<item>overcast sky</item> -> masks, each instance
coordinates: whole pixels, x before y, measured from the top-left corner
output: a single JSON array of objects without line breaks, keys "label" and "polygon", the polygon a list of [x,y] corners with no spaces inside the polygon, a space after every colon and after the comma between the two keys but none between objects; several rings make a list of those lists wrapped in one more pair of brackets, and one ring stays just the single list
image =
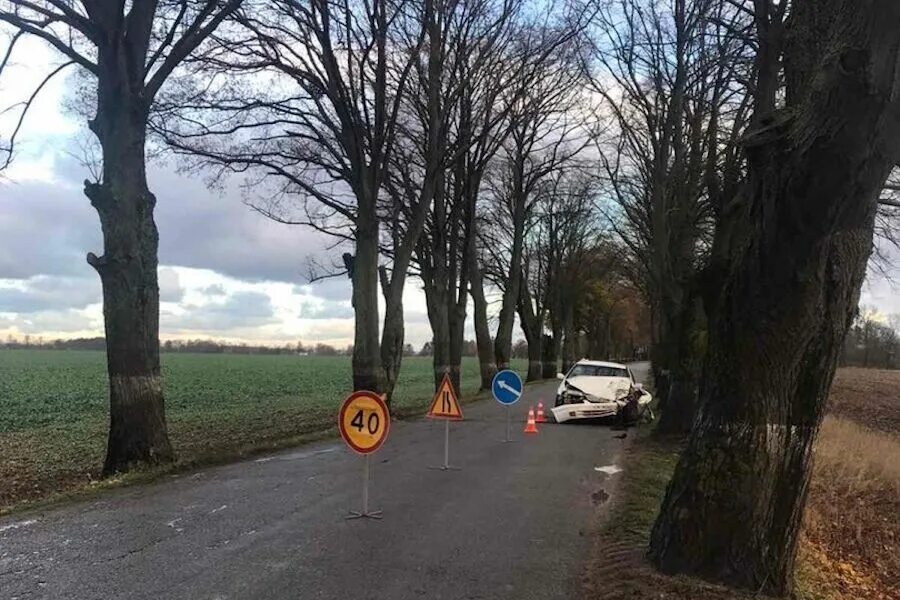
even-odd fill
[{"label": "overcast sky", "polygon": [[[199,178],[179,175],[172,164],[158,163],[149,168],[150,188],[157,198],[156,218],[160,236],[161,338],[165,339],[204,338],[265,343],[322,342],[342,346],[352,342],[353,326],[349,281],[344,277],[309,285],[306,278],[308,257],[329,260],[323,250],[328,240],[308,229],[274,223],[246,208],[238,180],[212,191]],[[82,182],[90,174],[72,154],[79,155],[77,138],[86,135],[84,125],[61,109],[67,79],[59,78],[46,87],[25,123],[14,163],[0,178],[0,334],[49,338],[103,335],[101,291],[98,275],[85,263],[86,252],[102,253],[102,239],[97,215],[82,192]],[[0,110],[24,97],[57,58],[36,41],[19,52],[17,66],[0,80]],[[431,338],[419,281],[409,280],[405,297],[407,341],[418,346]],[[864,288],[862,302],[884,313],[900,313],[900,299],[891,283],[873,277]],[[0,119],[0,138],[9,135],[10,113]],[[6,42],[0,40],[0,55]]]}]

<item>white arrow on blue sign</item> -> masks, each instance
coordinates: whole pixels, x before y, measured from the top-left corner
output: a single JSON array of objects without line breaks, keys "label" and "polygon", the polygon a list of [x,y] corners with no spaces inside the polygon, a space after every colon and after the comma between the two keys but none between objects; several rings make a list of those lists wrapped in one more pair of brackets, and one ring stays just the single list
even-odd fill
[{"label": "white arrow on blue sign", "polygon": [[516,372],[509,370],[502,370],[495,375],[492,382],[492,393],[497,402],[505,405],[509,405],[513,404],[519,400],[522,394],[523,384],[521,378]]}]

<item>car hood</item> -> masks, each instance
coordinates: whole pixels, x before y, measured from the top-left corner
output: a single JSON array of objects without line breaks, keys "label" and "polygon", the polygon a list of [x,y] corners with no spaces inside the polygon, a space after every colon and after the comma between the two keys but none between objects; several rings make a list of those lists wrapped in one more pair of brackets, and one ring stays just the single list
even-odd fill
[{"label": "car hood", "polygon": [[632,384],[630,378],[578,376],[566,379],[564,384],[570,387],[575,388],[589,396],[601,401],[614,401],[627,395],[631,388]]}]

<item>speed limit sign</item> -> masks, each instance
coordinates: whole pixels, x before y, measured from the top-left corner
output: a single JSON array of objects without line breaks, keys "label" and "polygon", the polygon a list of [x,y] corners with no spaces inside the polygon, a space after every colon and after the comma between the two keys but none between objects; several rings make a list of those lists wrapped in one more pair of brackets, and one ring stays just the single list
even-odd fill
[{"label": "speed limit sign", "polygon": [[341,435],[344,440],[351,449],[361,454],[368,454],[374,452],[380,448],[387,436],[390,424],[390,417],[388,408],[381,396],[369,391],[358,391],[351,394],[344,402],[339,413],[338,423]]}]

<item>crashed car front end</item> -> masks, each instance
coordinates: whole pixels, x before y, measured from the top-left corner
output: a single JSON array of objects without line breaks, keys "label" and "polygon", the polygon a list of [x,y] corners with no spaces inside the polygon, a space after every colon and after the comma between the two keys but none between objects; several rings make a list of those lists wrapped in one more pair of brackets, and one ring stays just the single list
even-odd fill
[{"label": "crashed car front end", "polygon": [[638,400],[640,405],[648,405],[653,397],[643,389],[633,387],[631,381],[621,378],[592,378],[576,378],[564,381],[563,388],[557,399],[557,405],[551,411],[557,423],[562,423],[575,420],[604,419],[615,417],[626,404],[630,394],[637,389],[642,394]]}]

